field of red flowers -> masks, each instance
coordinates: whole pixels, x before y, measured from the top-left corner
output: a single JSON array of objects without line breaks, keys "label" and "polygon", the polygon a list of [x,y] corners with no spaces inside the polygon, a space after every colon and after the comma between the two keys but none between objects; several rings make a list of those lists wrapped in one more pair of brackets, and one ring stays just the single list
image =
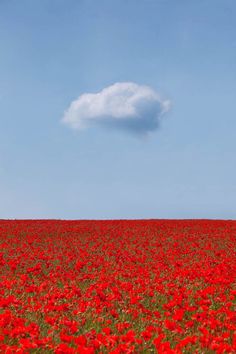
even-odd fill
[{"label": "field of red flowers", "polygon": [[194,220],[178,221],[174,220],[124,221],[39,221],[0,221],[0,353],[7,353],[151,353],[236,353],[236,289],[235,285],[236,263],[236,221],[218,221]]}]

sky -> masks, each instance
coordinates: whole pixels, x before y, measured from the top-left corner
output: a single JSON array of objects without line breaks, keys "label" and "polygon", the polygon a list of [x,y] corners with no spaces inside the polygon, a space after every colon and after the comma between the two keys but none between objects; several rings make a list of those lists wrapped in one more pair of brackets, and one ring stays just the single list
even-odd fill
[{"label": "sky", "polygon": [[10,219],[29,218],[83,219],[190,218],[236,219],[236,4],[235,0],[48,0],[0,0],[0,218]]}]

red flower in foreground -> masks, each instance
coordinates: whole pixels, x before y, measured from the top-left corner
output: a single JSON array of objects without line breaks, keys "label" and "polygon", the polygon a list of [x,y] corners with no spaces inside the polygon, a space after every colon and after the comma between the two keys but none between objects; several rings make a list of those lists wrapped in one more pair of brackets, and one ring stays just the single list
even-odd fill
[{"label": "red flower in foreground", "polygon": [[154,352],[172,354],[214,352],[218,354],[236,353],[235,281],[236,267],[236,221],[182,221],[172,220],[127,221],[0,221],[0,353],[54,352],[58,354],[83,353],[93,354],[106,352],[112,354]]}]

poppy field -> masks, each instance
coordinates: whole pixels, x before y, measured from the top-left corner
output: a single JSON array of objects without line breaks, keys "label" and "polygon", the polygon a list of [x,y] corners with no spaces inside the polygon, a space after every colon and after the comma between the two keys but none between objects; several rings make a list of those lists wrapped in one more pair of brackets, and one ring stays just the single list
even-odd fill
[{"label": "poppy field", "polygon": [[113,354],[128,353],[236,353],[236,221],[190,220],[143,220],[91,221],[27,220],[11,221],[1,220],[0,225],[0,353],[109,353]]}]

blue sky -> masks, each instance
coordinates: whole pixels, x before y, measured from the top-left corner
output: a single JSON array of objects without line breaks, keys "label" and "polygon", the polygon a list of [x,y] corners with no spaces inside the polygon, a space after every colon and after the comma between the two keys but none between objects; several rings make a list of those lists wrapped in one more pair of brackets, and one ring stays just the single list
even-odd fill
[{"label": "blue sky", "polygon": [[[0,218],[60,218],[64,219],[155,218],[213,218],[236,219],[236,2],[232,0],[92,0],[0,0]],[[71,102],[84,93],[96,93],[118,82],[131,82],[147,86],[160,93],[163,98],[171,101],[171,108],[162,120],[160,126],[147,138],[140,137],[121,129],[110,129],[98,124],[80,131],[62,123],[62,119]]]}]

